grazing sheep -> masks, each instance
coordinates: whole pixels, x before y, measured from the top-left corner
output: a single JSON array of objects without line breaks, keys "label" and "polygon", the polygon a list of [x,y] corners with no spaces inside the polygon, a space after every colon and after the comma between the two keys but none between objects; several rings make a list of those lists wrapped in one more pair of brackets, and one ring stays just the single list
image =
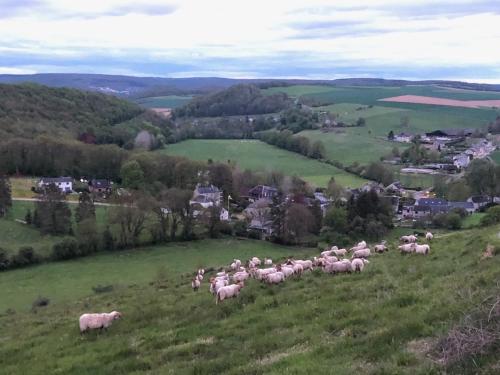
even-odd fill
[{"label": "grazing sheep", "polygon": [[264,261],[264,265],[272,265],[273,263],[272,259],[268,258],[265,258]]},{"label": "grazing sheep", "polygon": [[226,272],[225,271],[222,271],[217,273],[216,274],[217,277],[223,276],[226,276]]},{"label": "grazing sheep", "polygon": [[255,266],[257,266],[261,265],[261,260],[259,258],[255,257],[254,256],[251,260],[251,262],[253,262]]},{"label": "grazing sheep", "polygon": [[382,253],[386,251],[388,251],[388,247],[383,243],[382,243],[374,246],[374,251],[377,253]]},{"label": "grazing sheep", "polygon": [[80,332],[82,333],[90,329],[106,329],[111,325],[113,321],[121,318],[122,314],[116,311],[112,311],[111,313],[89,313],[81,315],[79,319]]},{"label": "grazing sheep", "polygon": [[351,262],[347,260],[347,261],[344,260],[342,261],[327,264],[323,267],[323,271],[329,273],[335,274],[336,273],[349,273],[352,271]]},{"label": "grazing sheep", "polygon": [[234,262],[230,264],[230,268],[233,270],[236,270],[238,268],[236,263]]},{"label": "grazing sheep", "polygon": [[411,244],[406,244],[398,246],[399,251],[400,249],[401,254],[406,253],[412,253],[414,250],[413,244],[409,243]]},{"label": "grazing sheep", "polygon": [[334,254],[334,250],[326,250],[320,253],[321,257],[330,256],[333,252]]},{"label": "grazing sheep", "polygon": [[283,282],[285,279],[285,274],[282,272],[278,272],[280,271],[276,272],[266,275],[265,280],[267,283],[272,284],[277,284]]},{"label": "grazing sheep", "polygon": [[358,250],[361,250],[366,248],[366,242],[364,245],[361,241],[360,243],[353,247],[349,249],[349,252],[354,252]]},{"label": "grazing sheep", "polygon": [[203,276],[205,272],[206,271],[202,268],[198,269],[198,275],[202,275]]},{"label": "grazing sheep", "polygon": [[427,232],[425,236],[426,240],[429,241],[433,240],[433,234],[431,232]]},{"label": "grazing sheep", "polygon": [[355,250],[351,258],[351,259],[358,258],[365,258],[370,256],[371,254],[371,252],[369,248],[363,248],[365,249]]},{"label": "grazing sheep", "polygon": [[325,256],[324,258],[325,262],[330,263],[331,263],[335,262],[339,260],[336,256]]},{"label": "grazing sheep", "polygon": [[297,264],[301,264],[303,268],[304,272],[306,270],[313,270],[313,264],[311,260],[295,260],[297,261],[292,261],[291,265]]},{"label": "grazing sheep", "polygon": [[227,279],[223,279],[211,278],[210,281],[210,289],[209,287],[210,292],[214,295],[216,295],[218,290],[222,287],[226,286],[230,283],[229,282]]},{"label": "grazing sheep", "polygon": [[416,253],[421,254],[428,255],[430,251],[430,246],[426,244],[422,245],[419,245],[415,243],[414,245],[413,243],[413,251]]},{"label": "grazing sheep", "polygon": [[362,241],[358,243],[357,246],[357,247],[361,248],[365,248],[367,247],[367,243],[364,241]]},{"label": "grazing sheep", "polygon": [[233,275],[232,277],[234,282],[239,282],[244,281],[249,278],[250,275],[245,271],[241,271],[243,272],[238,272]]},{"label": "grazing sheep", "polygon": [[332,245],[331,250],[336,251],[334,250],[338,250],[338,247],[337,246],[333,246]]},{"label": "grazing sheep", "polygon": [[272,267],[273,268],[258,269],[255,274],[255,276],[258,280],[262,280],[266,275],[276,272],[277,270],[276,268]]},{"label": "grazing sheep", "polygon": [[355,258],[357,259],[352,260],[351,264],[351,268],[353,272],[362,272],[364,268],[364,265],[369,263],[369,261],[365,259]]},{"label": "grazing sheep", "polygon": [[191,284],[193,291],[197,291],[199,288],[201,284],[201,281],[197,278],[199,277],[195,277],[194,279],[193,277]]},{"label": "grazing sheep", "polygon": [[334,251],[333,249],[333,253],[338,257],[341,256],[345,256],[347,252],[347,250],[345,249],[335,249]]},{"label": "grazing sheep", "polygon": [[303,266],[300,264],[297,264],[293,265],[293,268],[294,274],[298,275],[302,275],[302,274],[304,270]]},{"label": "grazing sheep", "polygon": [[242,263],[241,260],[237,259],[233,259],[233,261],[236,265],[236,268],[240,268]]},{"label": "grazing sheep", "polygon": [[294,274],[294,270],[293,266],[283,265],[278,265],[276,268],[278,272],[282,272],[283,273],[285,278],[287,278],[293,275]]},{"label": "grazing sheep", "polygon": [[247,265],[249,269],[253,269],[256,268],[257,265],[253,262],[250,259],[247,264]]},{"label": "grazing sheep", "polygon": [[326,262],[324,258],[322,257],[314,257],[313,260],[313,266],[318,267],[318,266],[322,267],[325,263]]},{"label": "grazing sheep", "polygon": [[406,243],[415,243],[417,240],[417,235],[405,235],[407,236],[402,236],[400,239],[401,242]]},{"label": "grazing sheep", "polygon": [[216,304],[223,301],[225,299],[236,297],[239,295],[241,289],[243,288],[244,284],[241,282],[238,283],[222,287],[217,291],[216,296]]}]

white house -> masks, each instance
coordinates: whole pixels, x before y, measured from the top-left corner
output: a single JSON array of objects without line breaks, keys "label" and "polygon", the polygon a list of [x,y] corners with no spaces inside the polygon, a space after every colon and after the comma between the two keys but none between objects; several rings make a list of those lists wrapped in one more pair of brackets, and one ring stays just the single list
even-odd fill
[{"label": "white house", "polygon": [[58,177],[56,178],[42,177],[38,183],[38,187],[41,188],[45,188],[49,186],[50,185],[54,185],[62,192],[67,193],[71,193],[73,189],[72,188],[73,179],[70,177]]}]

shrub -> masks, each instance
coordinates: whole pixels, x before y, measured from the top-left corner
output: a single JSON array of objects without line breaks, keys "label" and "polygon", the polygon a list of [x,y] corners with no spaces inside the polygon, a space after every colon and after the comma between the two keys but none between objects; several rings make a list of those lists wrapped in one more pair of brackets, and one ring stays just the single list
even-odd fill
[{"label": "shrub", "polygon": [[248,238],[253,239],[258,239],[258,240],[262,239],[262,235],[261,232],[254,230],[250,230],[248,233]]},{"label": "shrub", "polygon": [[34,300],[32,304],[32,308],[35,309],[38,307],[44,307],[49,305],[50,301],[50,299],[45,297],[38,296],[37,299]]},{"label": "shrub", "polygon": [[1,248],[0,249],[0,270],[4,270],[9,268],[10,264],[10,260],[8,256],[8,252],[5,250]]},{"label": "shrub", "polygon": [[233,229],[229,223],[225,222],[219,222],[216,227],[216,230],[220,233],[231,236],[233,233]]},{"label": "shrub", "polygon": [[487,226],[495,224],[500,222],[500,206],[495,206],[487,209],[486,214],[481,220],[481,222],[480,222],[482,226]]},{"label": "shrub", "polygon": [[241,221],[236,221],[233,227],[234,234],[237,236],[243,236],[243,237],[248,235],[247,230],[247,223],[243,220],[239,220]]},{"label": "shrub", "polygon": [[57,243],[53,246],[52,255],[55,260],[66,260],[75,258],[81,255],[79,247],[77,241],[73,239],[66,239],[61,242]]},{"label": "shrub", "polygon": [[13,267],[22,267],[39,262],[39,258],[38,257],[35,253],[32,247],[23,247],[18,250],[18,252],[12,258],[11,262]]},{"label": "shrub", "polygon": [[113,285],[102,285],[98,284],[98,285],[92,287],[92,289],[96,294],[109,292],[113,291],[114,288]]}]

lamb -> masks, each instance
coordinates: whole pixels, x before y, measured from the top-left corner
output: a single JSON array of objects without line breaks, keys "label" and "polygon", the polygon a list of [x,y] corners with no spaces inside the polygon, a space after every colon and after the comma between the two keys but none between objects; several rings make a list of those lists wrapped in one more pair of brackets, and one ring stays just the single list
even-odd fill
[{"label": "lamb", "polygon": [[336,273],[349,273],[352,271],[351,262],[347,260],[347,261],[344,260],[342,261],[326,264],[323,269],[324,272],[335,274]]},{"label": "lamb", "polygon": [[388,247],[384,244],[386,243],[382,243],[374,246],[374,251],[377,253],[382,253],[386,251],[388,251]]},{"label": "lamb", "polygon": [[280,271],[276,272],[266,275],[265,281],[270,284],[277,284],[283,282],[285,278],[285,274],[282,272],[278,272]]},{"label": "lamb", "polygon": [[210,283],[210,292],[214,295],[216,295],[218,290],[223,287],[228,285],[228,283],[229,283],[227,279],[223,279],[211,278]]},{"label": "lamb", "polygon": [[332,251],[337,257],[342,256],[346,256],[344,255],[348,252],[347,251],[346,249],[336,249]]},{"label": "lamb", "polygon": [[83,333],[90,329],[106,329],[111,326],[113,321],[122,318],[122,313],[115,311],[110,312],[112,313],[96,313],[84,314],[80,316],[79,320],[80,332]]},{"label": "lamb", "polygon": [[265,258],[264,261],[264,265],[272,265],[273,263],[272,259],[268,258]]},{"label": "lamb", "polygon": [[369,261],[365,259],[355,258],[357,259],[352,260],[351,264],[351,268],[353,272],[362,272],[364,268],[364,265],[369,263]]},{"label": "lamb", "polygon": [[282,265],[279,265],[276,267],[277,271],[283,273],[285,278],[289,278],[288,277],[293,275],[294,273],[294,268],[286,265],[280,266]]},{"label": "lamb", "polygon": [[242,263],[241,260],[237,259],[233,259],[233,261],[236,265],[237,270],[239,268],[240,268]]},{"label": "lamb", "polygon": [[371,252],[369,248],[364,248],[366,249],[362,249],[354,251],[353,255],[352,255],[351,259],[358,258],[365,258],[370,256],[371,254]]},{"label": "lamb", "polygon": [[431,232],[427,232],[425,236],[425,237],[427,241],[431,241],[433,238],[433,234]]},{"label": "lamb", "polygon": [[216,296],[216,304],[223,301],[225,299],[236,297],[239,295],[241,289],[243,288],[244,284],[241,282],[238,283],[222,287],[217,291]]},{"label": "lamb", "polygon": [[357,247],[361,248],[365,248],[367,247],[367,243],[364,241],[362,241],[358,243],[357,246]]},{"label": "lamb", "polygon": [[292,265],[297,264],[301,264],[303,268],[304,272],[306,270],[313,270],[313,264],[311,260],[295,260],[297,261],[292,261]]},{"label": "lamb", "polygon": [[253,262],[255,266],[261,265],[261,260],[259,258],[255,257],[254,256],[251,260],[251,262]]},{"label": "lamb", "polygon": [[260,280],[261,280],[267,275],[273,273],[277,271],[276,268],[272,267],[273,268],[258,269],[255,274],[257,279]]},{"label": "lamb", "polygon": [[193,291],[198,291],[199,288],[201,284],[201,282],[198,278],[199,274],[197,277],[193,278],[191,284]]},{"label": "lamb", "polygon": [[415,243],[414,245],[413,243],[413,251],[416,253],[421,254],[428,255],[430,251],[430,246],[426,244],[422,245],[419,245]]},{"label": "lamb", "polygon": [[409,243],[411,244],[406,244],[398,246],[399,251],[400,249],[401,254],[406,253],[412,253],[414,250],[413,244]]},{"label": "lamb", "polygon": [[333,252],[334,254],[334,250],[326,250],[320,253],[321,257],[330,256]]},{"label": "lamb", "polygon": [[294,274],[298,275],[302,275],[302,274],[304,270],[303,266],[300,264],[297,264],[293,265],[293,268]]}]

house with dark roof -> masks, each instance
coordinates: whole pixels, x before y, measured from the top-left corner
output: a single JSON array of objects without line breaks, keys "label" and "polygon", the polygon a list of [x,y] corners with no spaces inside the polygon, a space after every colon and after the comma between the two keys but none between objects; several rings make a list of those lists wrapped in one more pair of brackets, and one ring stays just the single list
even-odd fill
[{"label": "house with dark roof", "polygon": [[255,201],[255,200],[264,199],[268,199],[272,200],[274,197],[278,195],[278,189],[269,186],[263,185],[258,185],[253,188],[249,190],[248,194],[249,198]]},{"label": "house with dark roof", "polygon": [[110,193],[112,189],[112,183],[110,180],[102,179],[92,179],[89,183],[89,189],[91,193],[97,193],[101,194],[106,193]]},{"label": "house with dark roof", "polygon": [[207,208],[213,205],[219,206],[222,201],[222,191],[214,185],[207,185],[197,184],[192,197],[190,204],[200,204],[202,207]]},{"label": "house with dark roof", "polygon": [[62,192],[67,193],[71,193],[73,189],[72,190],[73,179],[70,177],[61,177],[53,178],[47,177],[43,177],[39,180],[38,184],[38,188],[45,188],[49,186],[50,185],[54,185]]},{"label": "house with dark roof", "polygon": [[450,128],[448,129],[439,129],[432,132],[427,132],[426,135],[428,137],[438,137],[457,138],[470,136],[472,135],[474,131],[473,129],[461,128]]},{"label": "house with dark roof", "polygon": [[475,212],[476,209],[475,208],[473,203],[471,202],[451,201],[449,203],[450,210],[459,209],[459,210],[463,210],[468,213],[466,214],[471,214]]},{"label": "house with dark roof", "polygon": [[419,206],[429,206],[433,207],[442,206],[447,206],[448,202],[444,199],[438,198],[421,198],[416,201],[416,205]]},{"label": "house with dark roof", "polygon": [[480,196],[473,196],[468,199],[467,202],[471,202],[474,206],[475,210],[477,211],[481,208],[492,202],[492,199],[488,196],[482,195],[478,195]]}]

